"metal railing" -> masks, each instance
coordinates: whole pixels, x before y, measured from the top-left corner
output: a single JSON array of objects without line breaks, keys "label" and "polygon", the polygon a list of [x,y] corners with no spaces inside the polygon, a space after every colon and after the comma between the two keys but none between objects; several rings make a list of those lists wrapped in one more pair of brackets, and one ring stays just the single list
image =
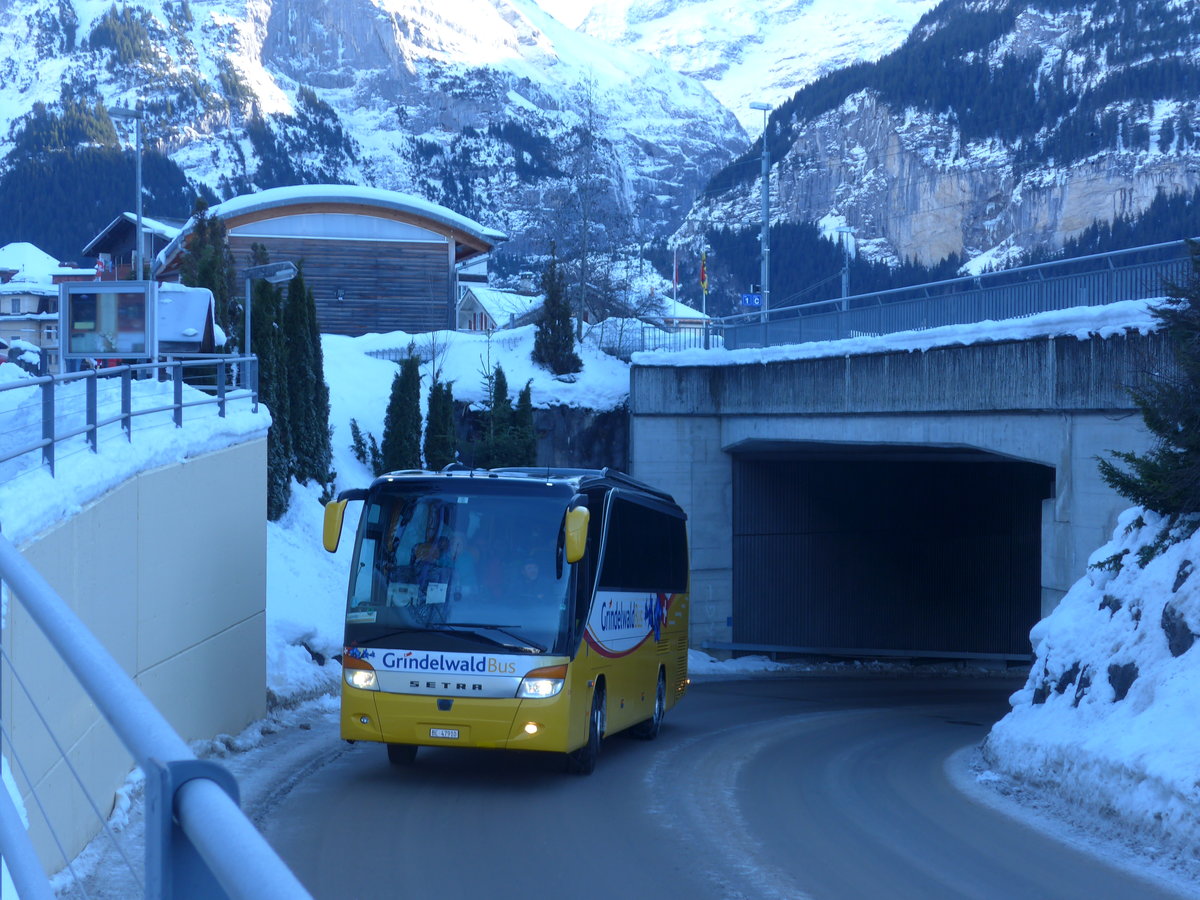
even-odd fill
[{"label": "metal railing", "polygon": [[[145,774],[145,865],[144,896],[149,900],[165,898],[304,898],[310,895],[240,810],[236,782],[226,769],[215,763],[199,759],[71,609],[5,537],[0,537],[0,576],[58,653]],[[0,853],[7,864],[20,897],[49,898],[53,896],[35,849],[6,790],[0,790]],[[7,725],[2,729],[7,751],[23,771]]]},{"label": "metal railing", "polygon": [[[93,453],[99,452],[99,437],[103,430],[118,426],[128,442],[133,440],[135,418],[169,413],[175,428],[183,427],[185,409],[215,404],[218,416],[225,417],[228,403],[246,399],[257,412],[257,359],[253,357],[211,355],[156,363],[133,364],[61,374],[44,374],[0,383],[0,480],[5,482],[24,470],[44,464],[53,476],[60,444],[79,437]],[[185,392],[185,384],[195,389]]]},{"label": "metal railing", "polygon": [[714,327],[723,337],[727,349],[833,340],[1029,316],[1054,310],[1165,296],[1164,282],[1183,283],[1192,269],[1186,241],[1181,240],[918,285],[773,309],[765,319],[758,313],[714,319]]}]

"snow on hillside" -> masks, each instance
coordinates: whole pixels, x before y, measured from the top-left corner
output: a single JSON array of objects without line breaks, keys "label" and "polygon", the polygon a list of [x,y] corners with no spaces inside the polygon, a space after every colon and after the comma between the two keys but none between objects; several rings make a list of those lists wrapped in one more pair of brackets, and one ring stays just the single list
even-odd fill
[{"label": "snow on hillside", "polygon": [[1146,559],[1161,535],[1165,520],[1153,513],[1131,508],[1121,516],[1111,542],[1093,552],[1087,572],[1030,635],[1038,655],[1025,687],[1011,697],[1012,711],[994,726],[984,745],[985,758],[996,771],[1049,790],[1088,811],[1117,817],[1150,842],[1192,855],[1200,839],[1200,733],[1195,720],[1200,705],[1200,649],[1193,643],[1200,632],[1200,575],[1193,574],[1200,557],[1200,534],[1174,544]]},{"label": "snow on hillside", "polygon": [[[766,102],[774,106],[790,98],[800,88],[826,73],[860,61],[872,61],[895,49],[907,36],[923,14],[937,4],[937,0],[864,0],[850,5],[838,0],[770,0],[731,6],[726,0],[687,0],[649,5],[637,0],[595,0],[579,26],[580,31],[660,58],[676,71],[697,79],[733,113],[749,133],[756,134],[762,129],[762,114],[749,108],[750,102]],[[580,5],[560,2],[550,6],[569,6],[571,10],[558,12],[568,22],[578,18]]]}]

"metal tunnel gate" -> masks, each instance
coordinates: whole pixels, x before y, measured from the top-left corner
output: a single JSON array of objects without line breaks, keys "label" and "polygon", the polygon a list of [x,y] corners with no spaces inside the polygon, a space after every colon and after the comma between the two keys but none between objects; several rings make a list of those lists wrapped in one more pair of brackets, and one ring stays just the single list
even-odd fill
[{"label": "metal tunnel gate", "polygon": [[733,470],[733,646],[828,651],[832,655],[990,656],[1029,657],[1028,631],[1040,616],[1042,500],[1053,494],[1054,469],[969,450],[859,448],[849,451],[844,447],[822,452],[816,448],[784,458],[735,455]]}]

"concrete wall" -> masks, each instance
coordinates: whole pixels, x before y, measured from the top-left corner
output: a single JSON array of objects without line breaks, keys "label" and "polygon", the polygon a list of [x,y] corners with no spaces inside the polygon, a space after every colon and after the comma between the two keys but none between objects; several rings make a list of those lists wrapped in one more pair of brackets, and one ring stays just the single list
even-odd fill
[{"label": "concrete wall", "polygon": [[[236,732],[265,713],[266,482],[266,440],[260,439],[136,476],[25,547],[21,551],[80,617],[186,741]],[[115,794],[134,765],[131,758],[17,601],[10,597],[3,646],[103,814],[111,812]],[[11,726],[15,746],[5,748],[29,813],[31,833],[48,872],[64,866],[29,790],[31,781],[69,856],[75,856],[100,826],[20,687],[7,677],[0,689],[5,721]]]},{"label": "concrete wall", "polygon": [[1119,512],[1130,504],[1102,483],[1094,459],[1113,450],[1145,451],[1151,442],[1129,398],[1128,387],[1144,382],[1148,372],[1170,370],[1170,351],[1161,335],[1135,335],[1105,339],[1046,338],[909,352],[710,367],[634,367],[631,378],[631,473],[674,494],[691,517],[694,603],[692,641],[730,641],[732,508],[732,454],[743,452],[797,453],[808,444],[965,448],[1055,467],[1055,495],[1043,508],[1042,608],[1048,613],[1074,581],[1085,573],[1088,556],[1109,538]]}]

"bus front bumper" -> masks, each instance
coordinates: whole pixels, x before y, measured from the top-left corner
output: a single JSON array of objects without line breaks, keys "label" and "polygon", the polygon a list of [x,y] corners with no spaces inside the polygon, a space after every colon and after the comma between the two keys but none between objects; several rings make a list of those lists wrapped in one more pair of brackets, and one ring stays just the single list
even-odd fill
[{"label": "bus front bumper", "polygon": [[367,741],[428,746],[450,746],[566,752],[583,744],[583,726],[577,735],[571,734],[569,689],[548,699],[484,699],[465,697],[442,698],[426,695],[413,695],[361,690],[342,684],[341,738],[352,741]]}]

